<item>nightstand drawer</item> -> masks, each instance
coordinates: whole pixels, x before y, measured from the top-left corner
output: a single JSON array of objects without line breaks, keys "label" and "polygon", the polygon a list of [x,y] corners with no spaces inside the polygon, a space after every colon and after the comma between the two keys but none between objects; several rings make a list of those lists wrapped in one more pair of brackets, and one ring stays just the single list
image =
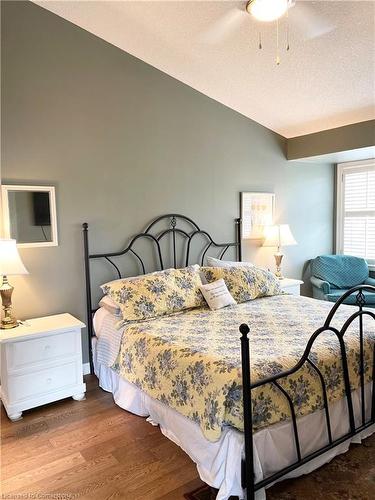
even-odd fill
[{"label": "nightstand drawer", "polygon": [[78,377],[77,362],[73,361],[61,365],[24,374],[10,376],[8,380],[8,388],[12,401],[18,401],[43,394],[59,390],[65,387],[74,386],[79,382]]},{"label": "nightstand drawer", "polygon": [[68,331],[61,334],[61,333],[40,338],[31,339],[8,344],[9,353],[8,358],[8,370],[20,370],[41,362],[74,356],[77,352],[77,342],[80,342],[80,336],[74,331]]}]

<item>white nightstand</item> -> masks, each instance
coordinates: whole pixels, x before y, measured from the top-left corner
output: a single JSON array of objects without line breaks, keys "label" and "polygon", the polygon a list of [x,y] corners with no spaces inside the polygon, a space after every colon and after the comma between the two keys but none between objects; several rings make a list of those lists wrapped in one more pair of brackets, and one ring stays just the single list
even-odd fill
[{"label": "white nightstand", "polygon": [[300,280],[287,278],[284,278],[280,280],[280,284],[283,291],[290,294],[296,295],[300,295],[300,287],[304,282]]},{"label": "white nightstand", "polygon": [[72,396],[74,400],[81,400],[85,398],[86,385],[83,381],[81,338],[81,329],[86,325],[69,314],[61,314],[39,318],[32,319],[13,329],[5,330],[0,330],[1,378],[1,398],[9,418],[14,421],[22,418],[22,411],[65,398]]}]

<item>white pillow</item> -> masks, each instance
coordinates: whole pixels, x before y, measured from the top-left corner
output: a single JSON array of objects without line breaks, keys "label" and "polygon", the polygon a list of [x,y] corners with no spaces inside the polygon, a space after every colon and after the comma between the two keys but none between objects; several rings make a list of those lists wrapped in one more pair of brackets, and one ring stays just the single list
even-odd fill
[{"label": "white pillow", "polygon": [[102,307],[112,314],[116,316],[121,316],[121,310],[117,303],[110,297],[110,296],[106,295],[99,301],[99,307]]},{"label": "white pillow", "polygon": [[230,267],[255,267],[253,266],[255,265],[250,262],[227,261],[225,261],[209,256],[207,258],[207,267],[219,267],[223,268]]},{"label": "white pillow", "polygon": [[237,304],[236,302],[230,293],[223,279],[220,279],[211,283],[202,285],[200,289],[205,299],[211,310],[215,310],[223,308],[227,306]]}]

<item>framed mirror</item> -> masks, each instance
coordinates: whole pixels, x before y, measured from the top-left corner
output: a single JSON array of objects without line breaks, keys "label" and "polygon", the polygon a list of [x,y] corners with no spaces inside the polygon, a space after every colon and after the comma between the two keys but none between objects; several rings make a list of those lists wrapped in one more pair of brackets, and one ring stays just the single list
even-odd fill
[{"label": "framed mirror", "polygon": [[58,246],[56,213],[55,190],[54,186],[38,186],[2,185],[2,199],[4,231],[6,238],[11,238],[16,239],[18,247]]}]

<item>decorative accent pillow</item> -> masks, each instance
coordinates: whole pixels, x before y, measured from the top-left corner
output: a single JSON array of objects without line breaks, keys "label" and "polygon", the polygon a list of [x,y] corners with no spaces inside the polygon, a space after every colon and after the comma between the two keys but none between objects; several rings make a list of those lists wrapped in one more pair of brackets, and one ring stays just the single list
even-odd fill
[{"label": "decorative accent pillow", "polygon": [[254,265],[253,263],[249,262],[228,261],[222,260],[209,256],[207,258],[207,266],[210,267],[253,267]]},{"label": "decorative accent pillow", "polygon": [[211,267],[201,267],[201,272],[203,272],[208,283],[222,279],[224,279],[229,291],[237,303],[249,301],[259,297],[283,294],[279,281],[274,274],[266,270],[254,267],[231,267],[227,268]]},{"label": "decorative accent pillow", "polygon": [[236,301],[234,300],[227,287],[223,279],[218,280],[201,286],[200,289],[205,299],[211,310],[215,310],[223,308],[230,305],[236,305]]},{"label": "decorative accent pillow", "polygon": [[121,310],[119,306],[113,300],[109,295],[105,295],[99,302],[99,307],[102,307],[112,314],[116,316],[121,316]]},{"label": "decorative accent pillow", "polygon": [[199,266],[195,265],[180,269],[170,269],[149,275],[141,276],[137,279],[112,282],[101,286],[104,293],[108,295],[117,303],[121,310],[123,321],[136,321],[143,320],[178,312],[184,310],[203,306],[205,303],[199,288],[202,285],[199,273]]}]

